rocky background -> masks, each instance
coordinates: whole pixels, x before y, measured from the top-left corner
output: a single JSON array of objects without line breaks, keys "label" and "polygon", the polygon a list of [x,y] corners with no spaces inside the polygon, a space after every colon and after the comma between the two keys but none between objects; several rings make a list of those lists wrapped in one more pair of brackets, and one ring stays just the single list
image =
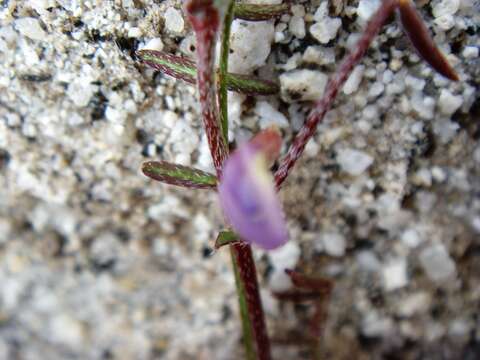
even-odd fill
[{"label": "rocky background", "polygon": [[[180,0],[2,0],[0,10],[0,359],[242,359],[240,324],[228,251],[210,252],[214,240],[223,223],[214,192],[184,190],[148,181],[139,171],[142,161],[159,158],[209,170],[212,166],[193,87],[144,68],[133,58],[136,49],[146,47],[194,57],[195,41],[182,14]],[[413,51],[394,18],[384,29],[352,76],[281,192],[289,223],[291,242],[273,253],[256,252],[269,326],[274,338],[303,330],[312,306],[277,302],[270,291],[289,287],[282,268],[290,267],[335,281],[322,343],[326,359],[478,359],[480,355],[480,107],[479,96],[480,76],[479,41],[480,5],[477,0],[425,0],[416,2],[434,37],[462,80],[453,83],[434,73]],[[291,13],[274,22],[250,23],[238,21],[233,26],[231,70],[280,80],[282,95],[254,99],[234,94],[230,97],[231,140],[241,141],[273,123],[281,128],[286,149],[314,100],[322,94],[327,79],[353,44],[381,0],[295,1]],[[276,359],[307,359],[309,353],[298,344],[274,345]]]}]

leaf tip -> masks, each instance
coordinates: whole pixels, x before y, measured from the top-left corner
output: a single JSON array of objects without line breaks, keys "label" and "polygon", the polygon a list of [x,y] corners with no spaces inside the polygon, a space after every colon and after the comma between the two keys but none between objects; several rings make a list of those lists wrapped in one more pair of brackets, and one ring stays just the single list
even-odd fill
[{"label": "leaf tip", "polygon": [[155,164],[155,162],[153,161],[149,161],[142,163],[141,168],[142,173],[146,176],[148,177],[152,177]]},{"label": "leaf tip", "polygon": [[398,4],[397,8],[401,24],[411,43],[421,57],[436,71],[442,75],[453,81],[458,81],[459,77],[442,52],[438,49],[430,35],[427,27],[411,0],[398,0]]},{"label": "leaf tip", "polygon": [[226,245],[230,245],[241,241],[237,234],[232,231],[227,230],[219,232],[214,245],[214,249],[215,251]]}]

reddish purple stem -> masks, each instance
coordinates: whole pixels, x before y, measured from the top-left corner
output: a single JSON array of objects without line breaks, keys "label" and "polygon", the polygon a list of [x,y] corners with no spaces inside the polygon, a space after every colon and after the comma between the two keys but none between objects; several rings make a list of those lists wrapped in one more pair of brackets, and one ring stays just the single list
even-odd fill
[{"label": "reddish purple stem", "polygon": [[223,141],[221,128],[218,119],[218,109],[216,95],[216,91],[214,61],[214,53],[216,36],[219,25],[219,16],[218,12],[214,7],[212,1],[204,0],[199,1],[191,0],[186,3],[185,8],[189,20],[193,27],[196,34],[197,44],[196,55],[197,53],[197,84],[199,91],[199,99],[201,104],[202,116],[215,168],[217,172],[218,178],[221,178],[223,162],[226,159],[228,152],[225,141]]},{"label": "reddish purple stem", "polygon": [[[190,0],[185,3],[185,8],[188,18],[192,25],[196,34],[197,44],[197,82],[202,110],[203,120],[213,160],[217,173],[218,178],[221,179],[223,163],[227,157],[228,153],[226,142],[223,138],[218,119],[218,109],[216,96],[214,64],[214,47],[216,34],[219,24],[219,15],[213,4],[212,0]],[[252,254],[251,247],[245,243],[231,245],[241,280],[244,287],[249,316],[256,345],[258,360],[271,360],[269,339],[267,333],[262,304],[259,291],[255,265]]]},{"label": "reddish purple stem", "polygon": [[351,73],[353,69],[361,60],[373,39],[377,34],[383,25],[392,14],[397,5],[397,0],[385,0],[369,22],[363,34],[354,49],[343,62],[335,74],[331,78],[327,84],[324,96],[316,104],[308,116],[303,126],[295,138],[285,157],[282,159],[279,167],[275,174],[275,181],[278,190],[296,162],[302,154],[307,143],[314,134],[319,123],[330,109],[339,91]]},{"label": "reddish purple stem", "polygon": [[244,242],[232,244],[233,252],[239,266],[239,273],[244,287],[246,300],[249,313],[250,321],[252,325],[253,336],[256,343],[257,358],[260,360],[271,360],[270,343],[265,322],[263,307],[259,292],[259,287],[256,272],[256,267],[253,258],[251,246]]}]

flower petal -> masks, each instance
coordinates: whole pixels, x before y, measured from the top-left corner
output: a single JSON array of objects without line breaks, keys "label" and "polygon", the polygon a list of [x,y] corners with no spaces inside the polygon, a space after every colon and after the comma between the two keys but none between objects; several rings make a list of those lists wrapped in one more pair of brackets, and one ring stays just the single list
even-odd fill
[{"label": "flower petal", "polygon": [[265,249],[274,249],[284,244],[288,239],[288,234],[285,222],[285,217],[275,190],[273,178],[267,166],[267,156],[265,152],[269,147],[259,146],[258,136],[249,142],[239,147],[227,160],[223,170],[223,176],[218,187],[221,205],[225,215],[233,227],[244,240]]}]

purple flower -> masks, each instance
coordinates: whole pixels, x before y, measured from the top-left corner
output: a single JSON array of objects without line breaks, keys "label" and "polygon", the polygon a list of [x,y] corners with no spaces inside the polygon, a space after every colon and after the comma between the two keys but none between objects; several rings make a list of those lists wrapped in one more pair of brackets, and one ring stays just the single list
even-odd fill
[{"label": "purple flower", "polygon": [[288,234],[285,222],[285,217],[275,190],[273,178],[268,168],[268,162],[278,156],[281,142],[278,132],[274,130],[265,130],[246,143],[240,146],[227,160],[223,169],[223,175],[218,188],[222,208],[226,217],[237,233],[246,241],[268,250],[282,246],[288,239]]}]

